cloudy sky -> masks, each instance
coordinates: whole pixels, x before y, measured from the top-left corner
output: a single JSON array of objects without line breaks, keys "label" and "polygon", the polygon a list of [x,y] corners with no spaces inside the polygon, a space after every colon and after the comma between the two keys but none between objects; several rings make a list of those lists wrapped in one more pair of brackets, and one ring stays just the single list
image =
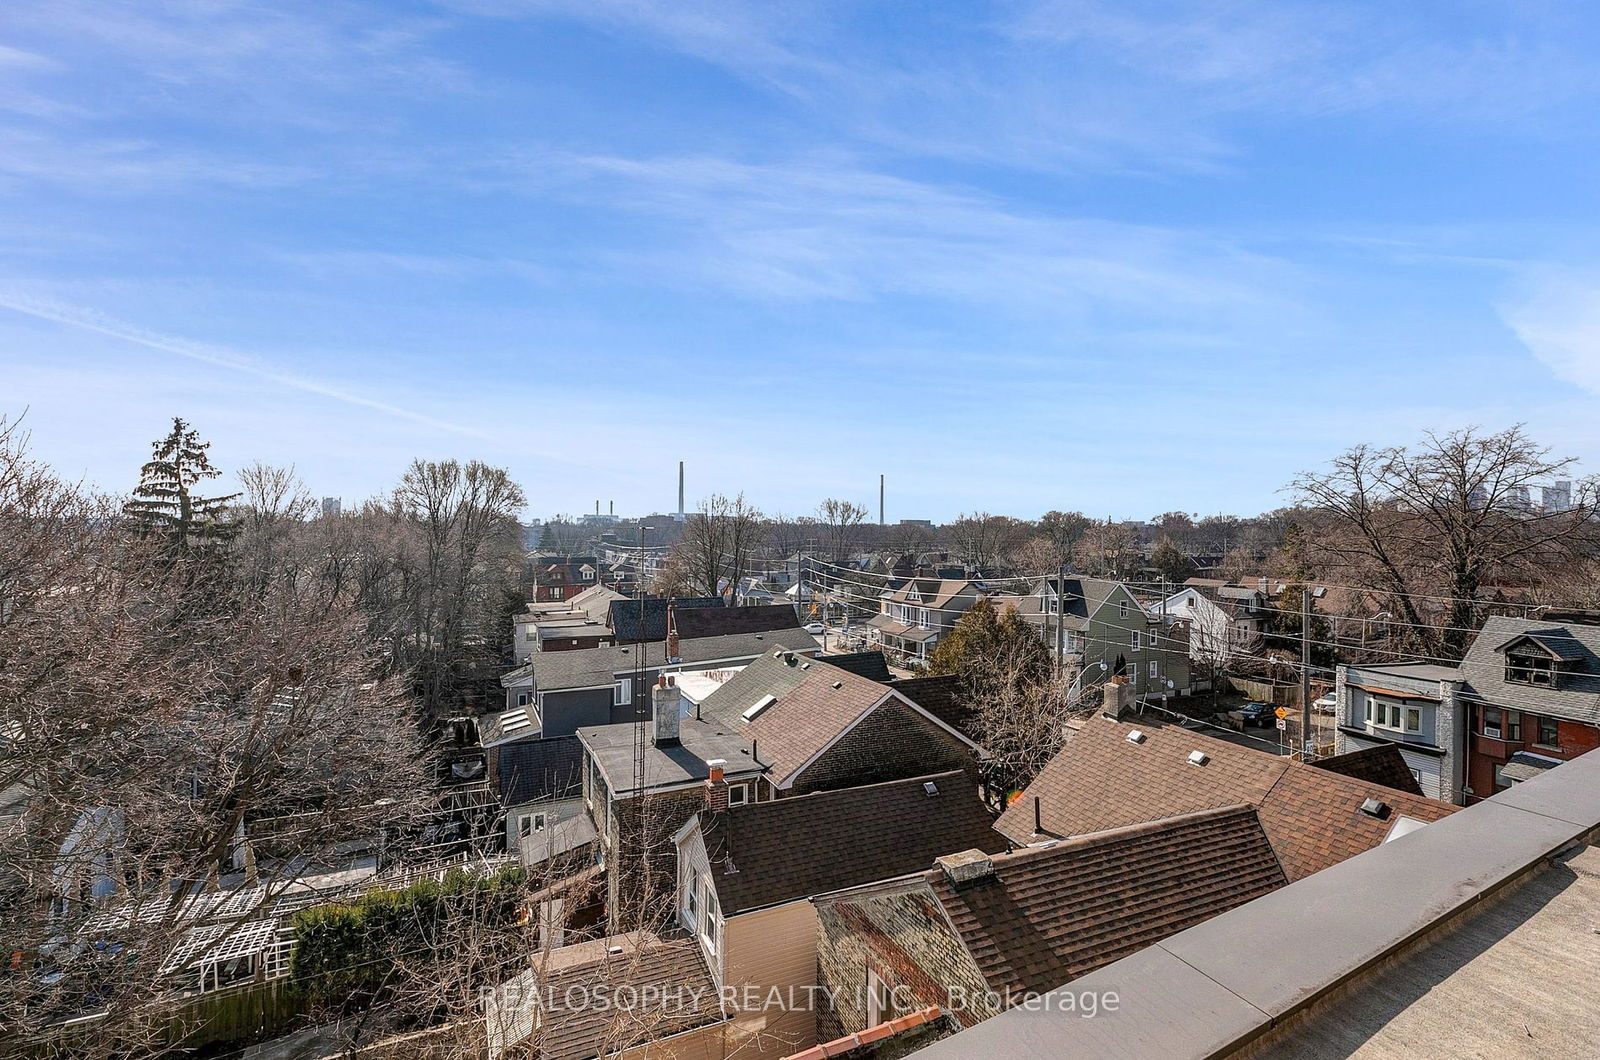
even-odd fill
[{"label": "cloudy sky", "polygon": [[590,510],[598,497],[629,513],[672,506],[677,459],[689,461],[690,497],[742,490],[766,510],[805,511],[830,494],[875,504],[878,472],[890,476],[889,518],[1076,508],[1100,515],[1263,510],[1290,476],[1355,442],[1406,443],[1427,427],[1522,423],[1565,455],[1600,457],[1600,63],[1600,12],[1581,2],[1179,3],[1081,0],[915,3],[660,0],[235,0],[50,0],[0,13],[0,412],[26,412],[37,454],[105,488],[124,489],[172,415],[193,420],[221,465],[293,464],[315,492],[355,500],[388,487],[412,456],[479,458],[507,466],[529,492],[531,515]]}]

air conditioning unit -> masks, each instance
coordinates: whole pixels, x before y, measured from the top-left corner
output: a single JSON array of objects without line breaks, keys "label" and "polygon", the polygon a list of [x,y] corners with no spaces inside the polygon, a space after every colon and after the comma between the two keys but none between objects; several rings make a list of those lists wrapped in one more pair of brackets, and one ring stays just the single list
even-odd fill
[{"label": "air conditioning unit", "polygon": [[1497,727],[1484,726],[1483,735],[1490,738],[1501,739],[1501,729]]}]

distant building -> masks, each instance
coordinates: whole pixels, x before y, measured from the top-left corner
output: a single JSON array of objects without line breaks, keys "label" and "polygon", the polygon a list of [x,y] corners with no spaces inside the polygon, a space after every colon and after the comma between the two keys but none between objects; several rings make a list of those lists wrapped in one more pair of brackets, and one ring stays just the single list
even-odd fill
[{"label": "distant building", "polygon": [[321,501],[321,515],[325,518],[333,518],[341,515],[341,500],[337,497],[324,497]]},{"label": "distant building", "polygon": [[1568,480],[1558,480],[1547,486],[1543,487],[1541,491],[1542,507],[1545,512],[1557,512],[1570,510],[1572,506],[1572,483]]}]

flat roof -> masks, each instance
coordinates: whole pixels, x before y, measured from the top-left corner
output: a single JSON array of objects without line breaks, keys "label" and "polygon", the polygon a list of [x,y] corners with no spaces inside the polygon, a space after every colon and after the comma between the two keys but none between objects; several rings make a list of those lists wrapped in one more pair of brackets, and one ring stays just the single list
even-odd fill
[{"label": "flat roof", "polygon": [[[1596,909],[1587,887],[1570,883],[1559,892],[1583,904],[1578,942],[1564,931],[1565,905],[1549,911],[1549,924],[1530,926],[1511,964],[1477,963],[1497,942],[1491,925],[1481,922],[1477,936],[1468,931],[1492,895],[1539,904],[1539,891],[1501,893],[1503,886],[1547,869],[1544,861],[1600,828],[1600,753],[1592,752],[1476,804],[1275,891],[1045,995],[1033,1008],[1015,1008],[920,1052],[930,1060],[981,1055],[1068,1055],[1076,1057],[1215,1057],[1264,1044],[1257,1039],[1301,1014],[1341,1019],[1388,972],[1382,962],[1398,956],[1402,968],[1414,953],[1448,983],[1461,967],[1477,968],[1460,981],[1462,990],[1482,989],[1481,1003],[1519,1013],[1514,1029],[1523,1030],[1537,995],[1524,986],[1531,977],[1571,993],[1575,1005],[1593,998],[1587,987],[1600,967],[1592,950]],[[1479,1049],[1456,1037],[1455,1020],[1491,1035],[1492,1012],[1466,1018],[1440,997],[1439,1020],[1448,1022],[1423,1045],[1413,1042],[1408,1054],[1561,1055],[1571,1050],[1544,1045],[1537,1037],[1500,1039]],[[1105,995],[1116,993],[1119,1006],[1088,1019],[1066,1009],[1066,996]],[[1305,1055],[1355,1056],[1330,1044],[1307,1039]],[[1445,946],[1452,937],[1468,940],[1467,966]],[[1377,1025],[1368,1034],[1384,1037],[1380,1010],[1356,1008]],[[1407,950],[1412,943],[1446,925],[1458,930]],[[1406,1055],[1403,1024],[1389,1040],[1398,1055]],[[1574,961],[1588,963],[1575,979],[1564,979]],[[1559,938],[1563,943],[1545,951],[1531,944]],[[1576,1020],[1593,1027],[1592,1012]]]},{"label": "flat roof", "polygon": [[687,718],[680,720],[680,743],[658,748],[651,738],[654,730],[653,721],[631,722],[579,728],[577,733],[614,794],[628,794],[634,791],[634,751],[637,725],[644,726],[645,754],[645,789],[677,786],[707,779],[709,772],[707,762],[717,759],[726,761],[725,776],[738,777],[762,773],[765,768],[752,757],[750,740],[715,723]]}]

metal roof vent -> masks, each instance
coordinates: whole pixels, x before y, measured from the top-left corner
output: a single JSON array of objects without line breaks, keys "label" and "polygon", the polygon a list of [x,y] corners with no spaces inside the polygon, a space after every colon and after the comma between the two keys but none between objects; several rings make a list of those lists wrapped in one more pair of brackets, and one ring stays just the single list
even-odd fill
[{"label": "metal roof vent", "polygon": [[1147,737],[1143,731],[1135,729],[1130,731],[1126,736],[1127,741],[1134,744],[1141,744],[1145,742]]},{"label": "metal roof vent", "polygon": [[1381,819],[1387,816],[1390,808],[1388,804],[1375,798],[1368,797],[1364,800],[1360,807],[1360,812],[1368,816]]},{"label": "metal roof vent", "polygon": [[1190,753],[1187,760],[1189,764],[1200,766],[1206,765],[1210,759],[1208,755],[1201,751],[1195,750]]},{"label": "metal roof vent", "polygon": [[836,690],[842,688],[842,681],[834,681],[831,687]]},{"label": "metal roof vent", "polygon": [[923,784],[923,789],[926,795],[931,797],[939,795],[939,791],[935,782],[928,781]]}]

